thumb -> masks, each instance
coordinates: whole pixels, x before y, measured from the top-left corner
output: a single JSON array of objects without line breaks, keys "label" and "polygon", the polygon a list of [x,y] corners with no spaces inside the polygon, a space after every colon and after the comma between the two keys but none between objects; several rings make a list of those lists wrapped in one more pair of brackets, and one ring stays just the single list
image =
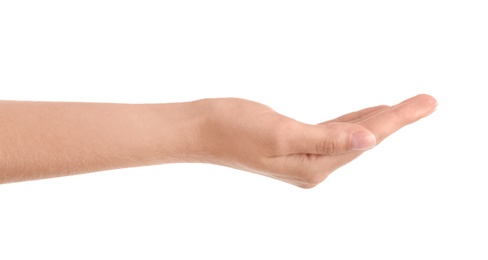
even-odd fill
[{"label": "thumb", "polygon": [[310,125],[302,124],[303,128],[300,134],[292,142],[292,153],[303,153],[325,155],[329,156],[342,154],[352,151],[360,151],[370,149],[376,145],[376,139],[374,134],[364,127],[350,123],[328,123],[330,124],[318,125]]}]

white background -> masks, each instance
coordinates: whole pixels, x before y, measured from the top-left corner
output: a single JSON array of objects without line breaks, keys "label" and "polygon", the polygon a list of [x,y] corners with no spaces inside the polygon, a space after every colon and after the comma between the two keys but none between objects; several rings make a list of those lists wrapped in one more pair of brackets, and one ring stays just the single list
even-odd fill
[{"label": "white background", "polygon": [[382,104],[392,104],[419,93],[429,93],[438,99],[439,107],[433,115],[401,130],[374,149],[335,172],[319,186],[306,190],[260,176],[219,166],[196,164],[165,165],[109,171],[77,176],[4,185],[0,186],[0,259],[190,259],[488,259],[488,188],[486,105],[488,80],[488,10],[483,1],[266,1],[97,1],[0,1],[0,99],[144,103],[185,101],[208,97],[241,97],[264,103],[281,113],[308,123],[316,123],[365,107]]}]

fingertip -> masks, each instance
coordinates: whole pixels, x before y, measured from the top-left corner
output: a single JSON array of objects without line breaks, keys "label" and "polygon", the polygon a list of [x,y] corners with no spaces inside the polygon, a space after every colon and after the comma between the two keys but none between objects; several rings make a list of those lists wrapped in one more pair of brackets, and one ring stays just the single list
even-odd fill
[{"label": "fingertip", "polygon": [[438,101],[432,96],[428,94],[420,94],[416,96],[420,101],[420,102],[428,104],[435,107],[438,105]]},{"label": "fingertip", "polygon": [[419,117],[423,117],[427,116],[431,114],[436,110],[438,105],[438,101],[432,96],[427,94],[421,94],[417,96],[417,100],[412,103],[416,103],[420,113]]},{"label": "fingertip", "polygon": [[412,123],[424,117],[429,115],[435,111],[438,105],[437,100],[433,96],[426,94],[419,94],[400,103],[392,107],[396,113],[397,116],[400,116],[401,121],[407,124]]},{"label": "fingertip", "polygon": [[351,150],[367,150],[373,148],[376,144],[376,138],[374,134],[370,132],[367,132],[361,131],[359,132],[354,132],[351,136],[350,142],[350,146]]},{"label": "fingertip", "polygon": [[425,106],[434,108],[437,107],[438,103],[438,101],[432,96],[428,94],[420,94],[405,100],[397,105],[397,106],[402,105],[408,103],[413,103],[425,105]]}]

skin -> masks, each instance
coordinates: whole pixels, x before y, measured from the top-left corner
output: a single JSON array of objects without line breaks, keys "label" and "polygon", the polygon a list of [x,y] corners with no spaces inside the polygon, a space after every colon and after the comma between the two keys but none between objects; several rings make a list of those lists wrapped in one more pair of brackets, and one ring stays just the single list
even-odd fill
[{"label": "skin", "polygon": [[48,178],[113,169],[170,163],[183,163],[198,162],[222,165],[271,177],[304,188],[311,188],[323,181],[329,174],[378,144],[391,134],[403,127],[431,114],[437,106],[437,101],[429,95],[421,94],[393,106],[378,106],[364,109],[315,125],[305,124],[277,113],[267,106],[248,100],[232,98],[206,99],[181,103],[155,104],[133,104],[52,102],[0,101],[0,183],[7,183]]}]

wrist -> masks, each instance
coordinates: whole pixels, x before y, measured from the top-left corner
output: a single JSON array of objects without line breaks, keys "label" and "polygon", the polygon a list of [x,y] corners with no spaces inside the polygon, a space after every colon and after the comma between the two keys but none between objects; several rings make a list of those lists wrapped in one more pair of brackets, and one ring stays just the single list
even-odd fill
[{"label": "wrist", "polygon": [[204,140],[205,131],[204,127],[207,116],[203,110],[202,102],[198,100],[191,102],[156,104],[149,105],[150,114],[152,119],[148,120],[144,119],[144,121],[150,122],[146,129],[154,138],[150,138],[148,146],[148,150],[153,151],[152,158],[156,158],[158,164],[165,163],[198,162],[202,162],[205,153]]}]

